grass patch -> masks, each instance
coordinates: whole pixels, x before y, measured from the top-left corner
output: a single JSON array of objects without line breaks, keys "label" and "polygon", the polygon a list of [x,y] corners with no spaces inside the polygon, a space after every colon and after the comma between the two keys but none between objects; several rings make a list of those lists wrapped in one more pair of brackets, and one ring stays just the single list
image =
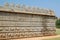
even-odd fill
[{"label": "grass patch", "polygon": [[60,35],[60,29],[56,29],[56,34]]}]

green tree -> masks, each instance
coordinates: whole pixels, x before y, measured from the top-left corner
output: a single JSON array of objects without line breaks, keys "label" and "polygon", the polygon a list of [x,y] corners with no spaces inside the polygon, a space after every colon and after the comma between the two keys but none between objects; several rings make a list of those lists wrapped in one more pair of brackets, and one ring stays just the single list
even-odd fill
[{"label": "green tree", "polygon": [[56,27],[59,28],[60,28],[60,19],[57,19],[56,23]]}]

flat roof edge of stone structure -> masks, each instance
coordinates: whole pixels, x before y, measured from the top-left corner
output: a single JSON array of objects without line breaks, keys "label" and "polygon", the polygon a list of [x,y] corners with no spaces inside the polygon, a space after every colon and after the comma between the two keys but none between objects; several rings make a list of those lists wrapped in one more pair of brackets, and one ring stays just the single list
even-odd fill
[{"label": "flat roof edge of stone structure", "polygon": [[5,6],[0,6],[0,11],[13,12],[22,13],[33,14],[42,15],[46,15],[55,16],[54,11],[50,9],[41,8],[33,7],[22,5],[23,6],[18,5],[14,6],[14,4],[10,5],[8,4],[3,5]]}]

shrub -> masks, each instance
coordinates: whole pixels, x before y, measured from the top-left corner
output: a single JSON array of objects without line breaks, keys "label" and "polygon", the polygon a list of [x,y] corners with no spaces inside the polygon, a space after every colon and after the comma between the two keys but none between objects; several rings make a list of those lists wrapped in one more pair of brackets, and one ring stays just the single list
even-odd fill
[{"label": "shrub", "polygon": [[59,28],[60,28],[60,19],[57,19],[56,23],[56,27]]}]

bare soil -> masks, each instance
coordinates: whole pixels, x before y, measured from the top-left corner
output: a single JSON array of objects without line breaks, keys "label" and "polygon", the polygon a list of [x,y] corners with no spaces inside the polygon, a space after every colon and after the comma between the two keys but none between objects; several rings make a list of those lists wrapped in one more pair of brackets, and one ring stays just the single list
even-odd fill
[{"label": "bare soil", "polygon": [[60,35],[55,35],[57,36],[53,36],[41,37],[36,37],[30,38],[18,39],[12,39],[15,40],[40,40],[47,39],[56,38],[60,37]]}]

